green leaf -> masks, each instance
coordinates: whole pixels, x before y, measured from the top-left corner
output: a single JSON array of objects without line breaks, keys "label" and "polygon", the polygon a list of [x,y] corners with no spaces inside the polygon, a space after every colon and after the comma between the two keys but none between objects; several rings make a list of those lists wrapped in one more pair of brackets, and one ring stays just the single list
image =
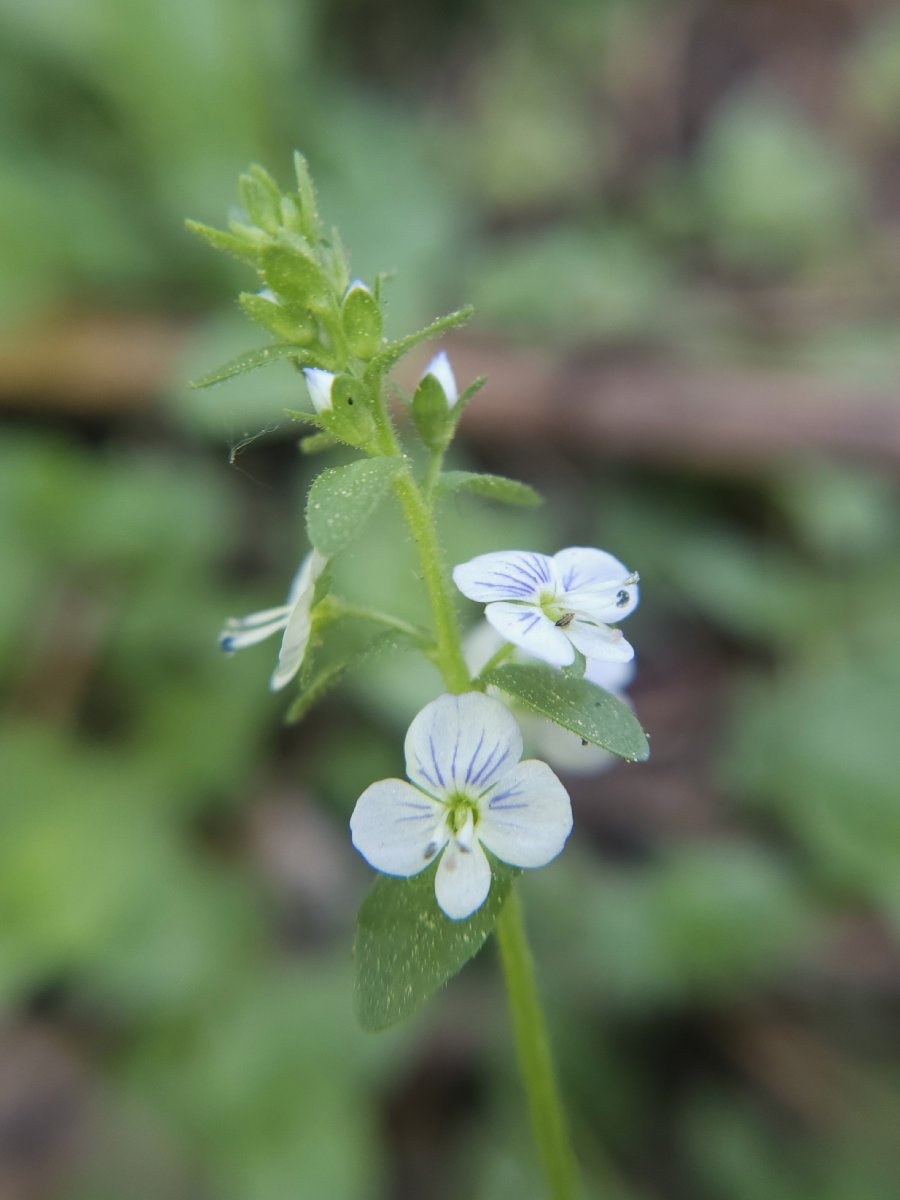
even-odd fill
[{"label": "green leaf", "polygon": [[501,476],[461,471],[451,471],[441,474],[435,487],[438,492],[450,492],[466,490],[493,500],[519,506],[534,507],[544,502],[540,494],[527,484]]},{"label": "green leaf", "polygon": [[359,911],[354,946],[354,1007],[361,1026],[370,1032],[384,1029],[415,1012],[481,948],[494,926],[518,870],[492,860],[493,881],[487,900],[470,918],[454,922],[438,907],[434,892],[435,864],[410,879],[380,875]]},{"label": "green leaf", "polygon": [[185,224],[187,229],[201,237],[215,249],[230,255],[239,260],[257,267],[260,257],[260,247],[247,238],[213,228],[192,220],[187,220]]},{"label": "green leaf", "polygon": [[315,320],[309,312],[300,305],[280,304],[256,293],[241,293],[238,298],[239,305],[250,319],[264,328],[271,334],[294,344],[307,346],[316,340],[318,330]]},{"label": "green leaf", "polygon": [[280,205],[281,195],[277,185],[265,169],[254,163],[247,173],[240,176],[238,188],[241,203],[254,224],[273,236],[277,234],[280,224]]},{"label": "green leaf", "polygon": [[347,466],[325,470],[314,482],[309,492],[306,515],[309,540],[325,557],[334,557],[344,549],[359,532],[363,524],[372,514],[386,494],[392,480],[403,467],[402,461],[396,458],[361,459]]},{"label": "green leaf", "polygon": [[517,699],[526,708],[546,717],[590,742],[630,761],[645,761],[649,756],[649,747],[645,733],[631,710],[613,695],[586,680],[569,677],[548,667],[510,664],[490,670],[481,677],[482,682],[493,685]]},{"label": "green leaf", "polygon": [[265,247],[260,256],[261,270],[267,285],[283,300],[306,307],[316,308],[326,293],[326,287],[322,272],[312,255],[286,244],[273,244]]},{"label": "green leaf", "polygon": [[309,361],[308,356],[302,347],[284,343],[277,343],[263,348],[249,351],[239,356],[223,366],[196,381],[192,381],[191,386],[197,389],[209,387],[227,380],[287,358],[295,358],[300,364]]},{"label": "green leaf", "polygon": [[410,636],[399,631],[385,630],[372,639],[368,644],[355,650],[338,660],[325,665],[302,684],[301,691],[288,710],[285,716],[285,724],[292,724],[300,721],[319,700],[341,681],[347,671],[383,653],[398,653],[415,646],[416,642]]}]

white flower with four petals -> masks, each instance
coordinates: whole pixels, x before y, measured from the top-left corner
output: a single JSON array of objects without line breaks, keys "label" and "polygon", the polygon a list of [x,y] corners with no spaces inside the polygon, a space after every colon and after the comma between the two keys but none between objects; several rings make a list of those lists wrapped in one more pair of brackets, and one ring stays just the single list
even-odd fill
[{"label": "white flower with four petals", "polygon": [[609,626],[628,616],[638,604],[638,577],[606,551],[573,546],[551,557],[537,552],[509,551],[484,554],[454,568],[453,579],[460,591],[470,599],[486,604],[485,617],[504,638],[529,654],[560,668],[573,664],[576,650],[589,660],[628,662],[635,653],[620,631]]},{"label": "white flower with four petals", "polygon": [[520,761],[523,747],[519,725],[500,701],[479,692],[443,695],[422,709],[412,721],[405,740],[406,770],[411,783],[395,778],[371,784],[358,799],[350,823],[353,845],[374,868],[389,875],[408,877],[419,873],[440,856],[434,883],[437,902],[448,917],[457,921],[473,914],[487,898],[491,883],[491,867],[485,850],[512,866],[531,868],[546,865],[560,853],[573,826],[568,792],[546,764],[536,760]]},{"label": "white flower with four petals", "polygon": [[229,619],[219,638],[220,649],[228,653],[259,643],[275,633],[284,631],[278,661],[270,682],[270,690],[277,691],[284,687],[298,672],[304,659],[312,628],[311,613],[317,581],[328,560],[314,548],[304,559],[293,579],[285,605],[256,613],[240,619]]}]

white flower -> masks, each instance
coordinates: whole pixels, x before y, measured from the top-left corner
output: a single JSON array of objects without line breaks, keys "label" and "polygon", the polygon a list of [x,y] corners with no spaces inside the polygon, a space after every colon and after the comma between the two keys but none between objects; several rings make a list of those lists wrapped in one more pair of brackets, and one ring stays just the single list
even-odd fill
[{"label": "white flower", "polygon": [[332,387],[335,377],[334,373],[318,368],[308,367],[303,369],[303,373],[311,400],[317,413],[332,409]]},{"label": "white flower", "polygon": [[552,557],[533,552],[511,551],[484,554],[454,568],[453,579],[460,591],[469,598],[486,604],[485,617],[504,638],[528,653],[558,667],[568,666],[574,661],[576,649],[588,659],[628,662],[635,653],[620,631],[608,626],[628,616],[638,604],[637,573],[629,573],[621,562],[608,553],[592,548],[575,547],[563,550]]},{"label": "white flower", "polygon": [[347,287],[344,295],[347,296],[353,291],[358,289],[372,295],[371,289],[361,280],[358,278],[354,278]]},{"label": "white flower", "polygon": [[473,692],[460,695],[445,694],[423,708],[411,723],[405,742],[406,770],[411,783],[394,778],[370,785],[357,801],[350,824],[354,846],[375,869],[394,876],[415,876],[441,855],[435,878],[435,896],[442,910],[454,921],[469,917],[485,901],[491,885],[491,868],[485,849],[507,864],[525,868],[544,866],[561,852],[573,824],[568,794],[546,763],[534,760],[521,761],[522,737],[515,719],[497,699]]},{"label": "white flower", "polygon": [[431,360],[422,375],[422,379],[430,375],[435,379],[441,388],[446,398],[448,408],[453,408],[459,397],[458,389],[454,374],[448,357],[445,351],[439,351]]},{"label": "white flower", "polygon": [[312,627],[311,614],[316,582],[328,561],[314,548],[304,559],[294,577],[284,606],[265,610],[240,619],[229,619],[219,639],[221,649],[227,653],[258,643],[277,632],[284,631],[278,661],[270,682],[270,690],[277,691],[284,687],[298,672],[306,652]]}]

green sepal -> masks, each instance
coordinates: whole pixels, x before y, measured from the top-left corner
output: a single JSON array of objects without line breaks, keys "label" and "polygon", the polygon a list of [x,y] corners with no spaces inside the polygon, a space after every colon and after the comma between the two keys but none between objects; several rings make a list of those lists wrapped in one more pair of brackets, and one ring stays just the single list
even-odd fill
[{"label": "green sepal", "polygon": [[543,503],[543,499],[538,492],[527,484],[501,476],[461,471],[450,471],[439,475],[434,488],[439,493],[465,490],[498,502],[527,507],[534,507]]},{"label": "green sepal", "polygon": [[258,268],[260,260],[261,246],[259,242],[233,232],[225,232],[192,220],[185,220],[185,228],[202,238],[215,249]]},{"label": "green sepal", "polygon": [[280,243],[264,247],[260,255],[260,269],[267,286],[280,298],[289,303],[315,310],[320,309],[327,299],[327,286],[320,268],[312,254],[295,246]]},{"label": "green sepal", "polygon": [[358,648],[310,673],[309,677],[301,680],[301,691],[289,708],[284,718],[285,724],[294,724],[303,719],[313,706],[331,690],[339,684],[348,671],[381,654],[401,652],[417,645],[413,638],[399,631],[385,630],[371,639],[366,645]]},{"label": "green sepal", "polygon": [[470,304],[456,311],[437,319],[424,328],[385,346],[372,361],[371,368],[374,372],[381,374],[392,366],[411,349],[423,342],[439,336],[446,330],[460,326],[469,320],[474,310]]},{"label": "green sepal", "polygon": [[238,302],[244,313],[253,321],[273,334],[295,344],[308,346],[317,340],[318,328],[315,319],[303,306],[296,304],[280,304],[256,293],[243,292],[239,295]]},{"label": "green sepal", "polygon": [[481,391],[487,382],[486,376],[479,376],[461,393],[458,400],[453,410],[457,425],[463,413],[476,394]]},{"label": "green sepal", "polygon": [[244,209],[254,224],[273,236],[277,235],[280,225],[280,207],[281,193],[276,183],[263,167],[253,163],[246,174],[239,176],[238,189],[239,199]]},{"label": "green sepal", "polygon": [[432,374],[425,374],[420,381],[412,398],[411,407],[412,418],[420,438],[429,449],[437,451],[443,450],[452,438],[455,420],[443,389],[437,379]]},{"label": "green sepal", "polygon": [[348,345],[352,353],[359,358],[367,360],[374,356],[382,345],[382,316],[378,305],[372,293],[364,287],[358,285],[351,288],[344,297],[341,313],[342,325]]},{"label": "green sepal", "polygon": [[492,884],[486,901],[472,916],[460,922],[449,919],[438,906],[434,892],[435,864],[410,879],[379,875],[359,911],[354,946],[354,1008],[361,1027],[370,1032],[380,1031],[413,1014],[482,947],[496,922],[518,870],[491,859]]},{"label": "green sepal", "polygon": [[309,362],[309,356],[304,348],[292,344],[278,343],[263,348],[246,352],[223,366],[196,381],[191,381],[191,387],[198,389],[212,386],[251,371],[285,359],[295,359],[298,366]]},{"label": "green sepal", "polygon": [[397,458],[360,459],[346,466],[326,469],[314,481],[308,495],[306,517],[309,540],[324,556],[331,558],[340,553],[354,538],[385,496],[393,479],[403,467],[403,461]]},{"label": "green sepal", "polygon": [[339,440],[355,448],[364,449],[370,446],[375,435],[375,422],[370,410],[365,386],[360,380],[349,375],[341,375],[333,380],[331,391],[332,408],[323,410],[320,416],[321,424]]},{"label": "green sepal", "polygon": [[305,455],[311,455],[331,449],[338,443],[337,438],[330,432],[325,429],[301,438],[299,444],[301,452]]},{"label": "green sepal", "polygon": [[299,206],[306,236],[312,240],[317,240],[319,236],[320,219],[318,213],[315,189],[305,157],[298,151],[294,151],[294,168],[297,181]]},{"label": "green sepal", "polygon": [[519,664],[508,664],[483,673],[479,682],[495,686],[513,697],[529,710],[544,716],[590,742],[632,762],[645,761],[649,756],[649,745],[645,733],[630,708],[610,693],[584,679],[569,677],[551,668]]}]

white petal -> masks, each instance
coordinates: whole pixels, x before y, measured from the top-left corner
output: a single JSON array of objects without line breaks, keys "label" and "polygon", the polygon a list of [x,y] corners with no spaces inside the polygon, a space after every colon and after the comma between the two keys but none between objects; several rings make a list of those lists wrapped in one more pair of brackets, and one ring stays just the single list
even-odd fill
[{"label": "white petal", "polygon": [[438,866],[435,881],[435,893],[438,904],[448,917],[454,920],[460,920],[469,916],[481,906],[489,893],[491,882],[491,870],[490,865],[478,841],[473,842],[471,850],[464,851],[452,840],[447,847]]},{"label": "white petal", "polygon": [[620,697],[633,681],[635,670],[635,663],[633,659],[627,662],[606,661],[593,659],[588,661],[585,671],[584,678],[602,688]]},{"label": "white petal", "polygon": [[566,666],[572,664],[575,656],[566,634],[570,631],[559,628],[540,609],[533,605],[502,602],[488,604],[485,610],[485,616],[492,626],[508,641],[513,643],[531,655],[556,666]]},{"label": "white petal", "polygon": [[332,406],[332,387],[335,377],[333,373],[323,369],[309,367],[302,369],[312,403],[317,413],[321,413],[326,410],[330,410]]},{"label": "white petal", "polygon": [[481,804],[477,833],[484,846],[504,862],[521,867],[538,867],[546,864],[560,853],[572,828],[572,815],[568,793],[548,765],[538,760],[527,760],[519,764],[500,782],[492,795]]},{"label": "white petal", "polygon": [[635,584],[625,584],[619,588],[597,589],[586,588],[567,593],[562,602],[572,611],[591,620],[611,624],[621,621],[635,610],[639,602],[639,587]]},{"label": "white petal", "polygon": [[314,547],[303,559],[291,582],[286,603],[289,608],[296,604],[303,593],[308,589],[314,589],[315,584],[327,564],[327,559]]},{"label": "white petal", "polygon": [[371,295],[371,289],[360,279],[357,278],[352,280],[346,289],[345,296],[350,294],[353,290],[361,290]]},{"label": "white petal", "polygon": [[447,400],[448,408],[452,408],[456,403],[459,397],[458,388],[450,362],[446,352],[440,351],[432,359],[423,373],[423,378],[426,374],[433,376],[441,387]]},{"label": "white petal", "polygon": [[592,624],[577,617],[569,624],[565,631],[572,643],[588,660],[597,659],[614,662],[629,662],[634,656],[634,649],[625,639],[620,630],[612,629],[602,624]]},{"label": "white petal", "polygon": [[542,593],[557,594],[552,560],[546,555],[528,551],[508,551],[482,555],[455,567],[452,573],[454,582],[460,591],[470,599],[485,603],[504,600],[537,601]]},{"label": "white petal", "polygon": [[277,691],[284,687],[298,672],[304,659],[310,636],[312,625],[310,604],[299,603],[295,607],[286,626],[275,670],[270,681],[270,690]]},{"label": "white petal", "polygon": [[315,592],[315,584],[328,560],[314,548],[304,559],[291,584],[288,600],[293,606],[288,617],[276,667],[270,681],[270,690],[277,691],[284,687],[298,672],[304,659],[312,628],[311,613]]},{"label": "white petal", "polygon": [[350,821],[353,845],[376,870],[392,875],[411,876],[427,867],[446,843],[448,836],[443,821],[443,809],[440,805],[406,782],[398,779],[388,779],[371,784],[358,799]]},{"label": "white petal", "polygon": [[506,642],[486,620],[480,622],[467,633],[463,641],[462,648],[463,655],[466,665],[472,676],[479,674],[494,655]]},{"label": "white petal", "polygon": [[532,737],[537,751],[556,769],[570,774],[583,776],[600,773],[618,763],[620,759],[612,753],[591,743],[586,744],[580,736],[548,720],[541,719],[534,722],[534,729],[529,722],[527,727]]},{"label": "white petal", "polygon": [[244,628],[230,622],[219,636],[219,645],[224,652],[229,654],[260,642],[285,628],[287,621],[287,617],[283,615],[278,618],[267,623],[251,626]]},{"label": "white petal", "polygon": [[621,561],[605,551],[584,547],[573,547],[562,550],[552,557],[556,575],[563,590],[567,592],[587,587],[616,583],[629,576],[629,571]]},{"label": "white petal", "polygon": [[416,785],[437,798],[463,793],[476,798],[506,773],[521,757],[523,746],[519,727],[507,708],[497,699],[475,692],[458,695],[445,694],[429,704],[413,719],[405,740],[407,774]]}]

